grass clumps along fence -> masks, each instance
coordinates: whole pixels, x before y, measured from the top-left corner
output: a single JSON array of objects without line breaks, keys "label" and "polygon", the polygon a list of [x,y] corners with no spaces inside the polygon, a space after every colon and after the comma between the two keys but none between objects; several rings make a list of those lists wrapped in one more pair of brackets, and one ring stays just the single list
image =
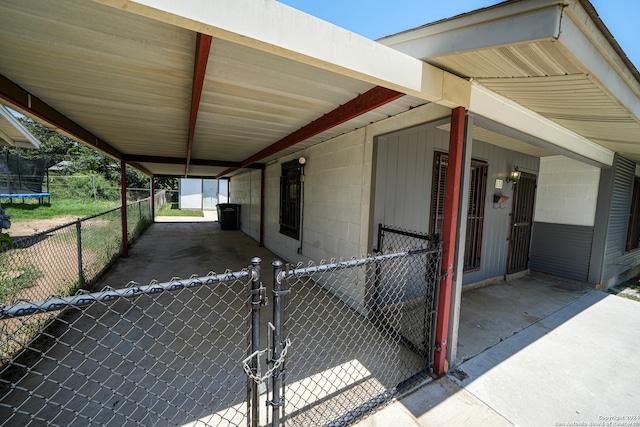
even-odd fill
[{"label": "grass clumps along fence", "polygon": [[[35,203],[13,204],[12,213],[22,221],[53,218],[63,211],[65,216],[79,216],[83,217],[28,236],[14,237],[11,246],[0,249],[0,308],[23,301],[44,301],[54,296],[61,297],[74,295],[80,289],[92,290],[92,286],[120,255],[122,244],[122,216],[121,207],[113,207],[114,202],[83,200],[63,200],[56,202],[39,205]],[[39,324],[29,325],[11,317],[0,318],[0,362],[11,359],[22,348],[17,343],[25,343],[32,339],[31,331],[36,331],[52,319],[52,314],[43,314],[32,318]],[[132,244],[153,222],[150,199],[146,198],[127,205],[127,241]],[[112,207],[105,211],[104,207]]]}]

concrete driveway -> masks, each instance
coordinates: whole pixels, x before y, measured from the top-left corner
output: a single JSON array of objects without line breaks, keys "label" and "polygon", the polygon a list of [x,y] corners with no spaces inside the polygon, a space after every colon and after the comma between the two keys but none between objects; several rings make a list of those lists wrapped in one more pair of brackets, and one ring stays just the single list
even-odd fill
[{"label": "concrete driveway", "polygon": [[590,291],[572,302],[459,365],[446,376],[435,381],[359,423],[358,426],[384,426],[393,424],[407,426],[464,426],[469,425],[492,426],[508,425],[529,426],[602,426],[611,425],[640,426],[640,406],[637,401],[640,390],[640,371],[637,357],[640,340],[640,303],[597,291]]}]

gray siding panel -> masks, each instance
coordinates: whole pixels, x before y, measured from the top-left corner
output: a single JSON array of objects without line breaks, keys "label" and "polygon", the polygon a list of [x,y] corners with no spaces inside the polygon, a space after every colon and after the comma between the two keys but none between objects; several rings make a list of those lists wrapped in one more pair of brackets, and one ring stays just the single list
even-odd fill
[{"label": "gray siding panel", "polygon": [[593,234],[593,227],[535,222],[534,224],[530,260],[530,269],[574,280],[587,282],[588,278]]},{"label": "gray siding panel", "polygon": [[604,265],[602,283],[613,278],[640,264],[640,250],[625,252],[625,248],[635,172],[635,163],[617,155],[614,165],[614,180],[607,231],[607,239],[605,249]]},{"label": "gray siding panel", "polygon": [[[438,128],[424,126],[379,137],[377,147],[374,211],[374,230],[381,223],[420,232],[429,232],[430,225],[433,164],[435,151],[448,151],[449,133]],[[540,159],[475,140],[472,146],[472,158],[485,161],[489,164],[486,193],[481,265],[479,270],[464,274],[463,281],[464,285],[504,275],[506,270],[513,185],[504,183],[503,189],[495,189],[496,178],[504,180],[507,174],[516,166],[529,173],[538,174]],[[493,203],[493,196],[498,193],[510,197],[506,205],[499,207]]]}]

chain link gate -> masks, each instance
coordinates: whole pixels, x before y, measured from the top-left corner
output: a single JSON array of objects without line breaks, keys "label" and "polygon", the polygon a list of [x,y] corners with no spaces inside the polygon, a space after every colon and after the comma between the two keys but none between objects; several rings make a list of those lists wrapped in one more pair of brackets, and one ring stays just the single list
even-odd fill
[{"label": "chain link gate", "polygon": [[[405,308],[420,298],[433,301],[441,251],[439,243],[430,245],[363,258],[293,268],[274,261],[272,305],[267,305],[267,288],[262,284],[260,258],[254,258],[248,269],[141,286],[133,282],[126,288],[25,303],[1,307],[3,361],[0,370],[0,425],[154,425],[225,426],[346,425],[373,411],[430,374],[432,350],[407,334],[428,326],[428,312],[417,324]],[[416,278],[423,282],[423,295],[415,294]],[[428,342],[429,335],[422,329],[415,334]]]},{"label": "chain link gate", "polygon": [[0,371],[0,426],[23,426],[46,425],[75,426],[105,425],[114,426],[164,426],[168,425],[229,426],[249,424],[250,384],[239,362],[251,352],[251,320],[253,289],[259,287],[259,259],[242,271],[172,280],[165,283],[152,282],[144,287],[132,282],[124,289],[105,288],[102,292],[79,293],[72,297],[52,298],[39,302],[5,306],[0,309],[2,364]]},{"label": "chain link gate", "polygon": [[[397,334],[406,346],[429,360],[429,366],[432,367],[434,354],[436,317],[437,311],[438,289],[441,267],[441,243],[438,235],[431,235],[410,231],[395,227],[379,224],[377,253],[390,253],[403,249],[411,249],[432,248],[425,257],[424,263],[413,265],[408,278],[403,284],[403,297],[398,308],[389,303],[395,301],[393,297],[389,298],[389,294],[398,293],[393,280],[393,272],[381,264],[378,265],[370,307],[375,317],[384,328],[390,328],[392,334]],[[397,316],[393,309],[397,308],[401,311],[400,322],[393,323]]]},{"label": "chain link gate", "polygon": [[[273,425],[305,426],[330,425],[347,425],[370,413],[428,377],[431,372],[432,333],[434,310],[424,311],[419,323],[410,315],[416,310],[406,310],[404,306],[423,300],[421,307],[431,306],[435,300],[441,253],[441,243],[428,242],[415,249],[364,258],[293,268],[276,262],[274,266],[273,343],[271,377],[272,394],[266,403],[272,407]],[[403,336],[412,327],[419,327],[416,340]],[[416,293],[417,281],[422,282],[421,295]],[[380,289],[385,284],[386,296],[381,296]],[[418,340],[423,347],[411,344]]]}]

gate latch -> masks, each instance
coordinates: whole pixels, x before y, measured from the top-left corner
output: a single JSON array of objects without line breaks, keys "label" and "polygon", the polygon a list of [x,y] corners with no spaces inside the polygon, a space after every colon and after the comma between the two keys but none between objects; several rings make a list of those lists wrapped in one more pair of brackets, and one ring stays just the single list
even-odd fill
[{"label": "gate latch", "polygon": [[263,285],[261,281],[260,283],[260,287],[257,289],[252,289],[248,291],[248,293],[253,295],[258,294],[260,299],[256,302],[251,302],[252,305],[257,305],[264,306],[268,305],[267,289]]}]

